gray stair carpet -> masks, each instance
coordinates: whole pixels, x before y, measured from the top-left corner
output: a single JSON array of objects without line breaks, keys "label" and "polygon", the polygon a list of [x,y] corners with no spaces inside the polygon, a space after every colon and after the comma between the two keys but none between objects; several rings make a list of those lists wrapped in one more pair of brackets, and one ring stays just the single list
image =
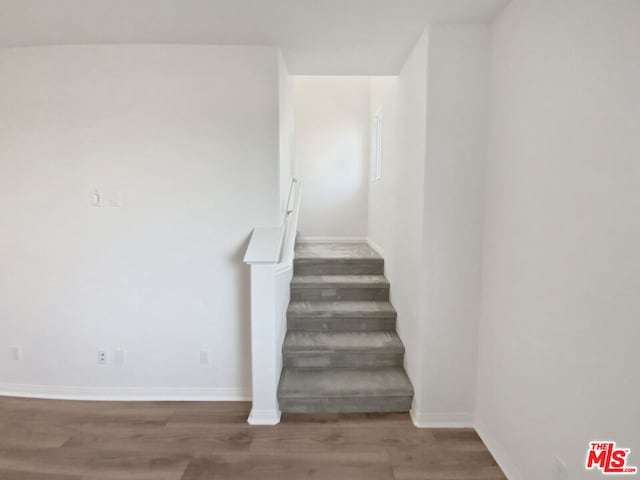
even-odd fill
[{"label": "gray stair carpet", "polygon": [[296,247],[294,263],[294,276],[291,283],[291,302],[287,311],[287,323],[288,331],[283,344],[283,368],[278,390],[278,395],[281,411],[292,413],[312,413],[335,412],[351,413],[374,412],[404,412],[410,409],[413,396],[413,387],[403,367],[404,345],[395,331],[397,313],[389,301],[389,283],[384,276],[384,260],[366,244],[340,243],[299,243]]}]

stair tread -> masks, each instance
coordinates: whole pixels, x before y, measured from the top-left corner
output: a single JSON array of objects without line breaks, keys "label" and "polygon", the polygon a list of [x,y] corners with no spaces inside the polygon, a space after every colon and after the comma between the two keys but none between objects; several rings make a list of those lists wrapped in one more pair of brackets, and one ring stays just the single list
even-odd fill
[{"label": "stair tread", "polygon": [[284,368],[279,386],[278,395],[284,398],[324,398],[347,397],[368,397],[377,396],[382,397],[413,396],[413,388],[407,375],[402,367],[386,367],[382,368],[361,369],[346,368],[308,369]]},{"label": "stair tread", "polygon": [[318,259],[333,260],[382,260],[382,257],[376,252],[366,243],[298,243],[295,248],[295,260],[314,260]]},{"label": "stair tread", "polygon": [[295,275],[291,282],[291,287],[305,288],[326,287],[361,288],[384,288],[389,286],[389,282],[384,275]]},{"label": "stair tread", "polygon": [[284,341],[283,349],[285,353],[308,352],[360,351],[367,352],[404,353],[404,346],[401,340],[395,332],[378,331],[380,332],[288,332]]},{"label": "stair tread", "polygon": [[330,318],[337,317],[396,317],[396,311],[390,302],[386,301],[292,301],[289,305],[287,312],[288,316],[303,317],[326,317]]}]

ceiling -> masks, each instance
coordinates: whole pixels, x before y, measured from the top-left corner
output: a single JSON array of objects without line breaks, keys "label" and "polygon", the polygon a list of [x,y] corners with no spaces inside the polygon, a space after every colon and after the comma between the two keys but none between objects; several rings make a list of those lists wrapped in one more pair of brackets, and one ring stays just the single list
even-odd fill
[{"label": "ceiling", "polygon": [[457,22],[489,22],[502,10],[509,0],[0,0],[0,47],[63,44],[128,43],[146,43],[274,45],[282,48],[290,72],[296,74],[341,74],[364,75],[398,73],[411,48],[428,23]]}]

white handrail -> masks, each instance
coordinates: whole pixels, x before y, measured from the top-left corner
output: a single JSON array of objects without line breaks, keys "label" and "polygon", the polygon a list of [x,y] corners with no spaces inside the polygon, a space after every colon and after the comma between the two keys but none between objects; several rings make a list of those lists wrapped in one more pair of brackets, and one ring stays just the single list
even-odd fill
[{"label": "white handrail", "polygon": [[302,184],[302,180],[297,178],[292,178],[283,226],[282,245],[279,267],[284,268],[293,265],[294,252],[298,221],[301,202]]},{"label": "white handrail", "polygon": [[296,188],[297,179],[294,177],[291,181],[288,197],[286,211],[286,215],[287,215],[291,214],[294,210],[295,196],[294,196]]}]

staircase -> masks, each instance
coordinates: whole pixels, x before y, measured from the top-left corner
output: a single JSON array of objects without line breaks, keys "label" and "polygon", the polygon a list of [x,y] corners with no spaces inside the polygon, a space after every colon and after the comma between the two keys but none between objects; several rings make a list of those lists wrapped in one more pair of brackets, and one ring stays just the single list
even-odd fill
[{"label": "staircase", "polygon": [[341,244],[299,243],[295,248],[294,275],[291,284],[291,301],[287,313],[288,331],[283,344],[283,368],[278,389],[278,398],[281,411],[295,413],[340,412],[403,412],[410,410],[413,394],[413,388],[403,368],[404,346],[395,331],[396,311],[389,302],[389,283],[384,276],[384,260],[366,244]]}]

